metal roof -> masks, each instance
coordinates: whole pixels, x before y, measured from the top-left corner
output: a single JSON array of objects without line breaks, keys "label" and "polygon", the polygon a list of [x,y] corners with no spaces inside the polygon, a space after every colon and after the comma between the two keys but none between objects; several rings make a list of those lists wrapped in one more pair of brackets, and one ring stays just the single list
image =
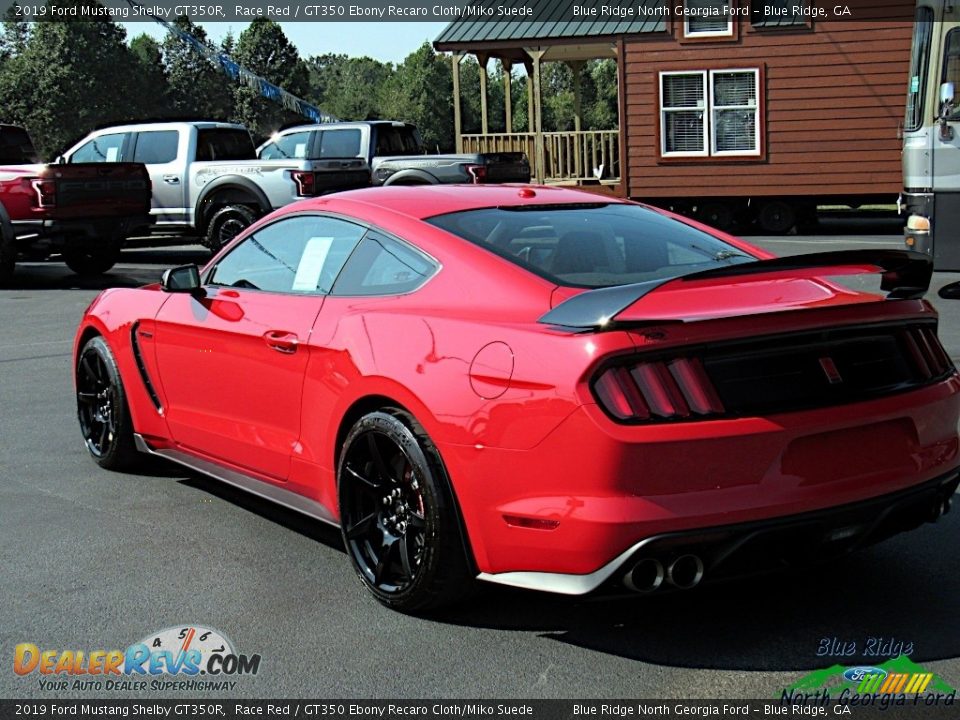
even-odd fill
[{"label": "metal roof", "polygon": [[[434,45],[439,50],[452,49],[454,45],[477,43],[610,37],[620,35],[665,32],[667,28],[665,15],[659,9],[667,7],[662,0],[641,0],[622,7],[633,7],[633,15],[626,19],[600,14],[614,6],[609,0],[474,0],[465,4],[465,8],[476,8],[484,11],[461,17],[449,24],[435,40]],[[512,9],[522,12],[526,8],[530,9],[529,19],[508,21],[498,20]],[[594,10],[597,15],[574,15],[573,6]],[[642,14],[645,7],[651,11],[649,15]]]}]

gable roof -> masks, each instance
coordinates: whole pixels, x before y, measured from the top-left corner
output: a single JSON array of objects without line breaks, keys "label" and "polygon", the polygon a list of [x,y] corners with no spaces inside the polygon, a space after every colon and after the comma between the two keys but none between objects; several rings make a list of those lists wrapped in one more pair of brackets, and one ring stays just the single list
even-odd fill
[{"label": "gable roof", "polygon": [[[623,19],[601,15],[602,8],[611,8],[610,0],[474,0],[464,6],[482,8],[486,13],[461,17],[449,24],[433,42],[436,50],[452,50],[463,44],[497,41],[503,42],[610,37],[620,35],[665,32],[667,28],[665,15],[661,14],[641,15],[640,7],[659,8],[664,6],[664,0],[641,0],[632,6],[635,10],[633,18]],[[497,10],[502,7],[508,11],[514,9],[521,11],[528,7],[532,12],[524,21],[501,21],[490,18],[505,17]],[[573,16],[573,5],[596,10],[596,16]]]}]

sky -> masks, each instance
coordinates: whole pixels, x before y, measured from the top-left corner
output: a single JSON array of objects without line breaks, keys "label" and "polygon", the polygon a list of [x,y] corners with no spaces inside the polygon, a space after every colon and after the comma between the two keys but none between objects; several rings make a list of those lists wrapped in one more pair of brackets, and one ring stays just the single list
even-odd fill
[{"label": "sky", "polygon": [[[398,22],[394,23],[380,22],[319,22],[315,23],[301,22],[290,23],[280,22],[281,26],[287,36],[298,49],[301,57],[305,58],[326,53],[344,54],[357,57],[368,56],[381,61],[400,62],[426,41],[432,42],[448,23],[441,22]],[[247,27],[247,23],[241,22],[220,23],[201,23],[210,39],[218,43],[231,29],[236,37]],[[145,32],[162,42],[167,31],[156,22],[123,22],[129,39]]]}]

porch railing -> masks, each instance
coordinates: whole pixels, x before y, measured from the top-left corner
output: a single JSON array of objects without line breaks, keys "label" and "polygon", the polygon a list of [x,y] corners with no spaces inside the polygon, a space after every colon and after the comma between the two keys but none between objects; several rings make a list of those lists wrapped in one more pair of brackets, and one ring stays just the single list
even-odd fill
[{"label": "porch railing", "polygon": [[464,153],[525,152],[530,160],[533,179],[541,177],[547,182],[577,182],[589,180],[619,180],[619,130],[591,130],[585,131],[543,132],[543,168],[537,167],[537,137],[535,133],[509,133],[465,134],[461,136]]}]

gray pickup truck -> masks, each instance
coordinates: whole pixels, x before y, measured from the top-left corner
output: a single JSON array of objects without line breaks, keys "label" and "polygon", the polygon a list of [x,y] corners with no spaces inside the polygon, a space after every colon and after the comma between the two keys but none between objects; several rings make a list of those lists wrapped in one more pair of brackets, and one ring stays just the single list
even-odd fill
[{"label": "gray pickup truck", "polygon": [[531,177],[529,161],[524,153],[448,154],[427,154],[415,125],[394,121],[364,121],[297,126],[284,130],[258,149],[258,156],[263,160],[286,158],[321,160],[328,157],[356,157],[370,164],[373,185],[464,183],[528,183]]},{"label": "gray pickup truck", "polygon": [[163,122],[114,126],[95,131],[64,153],[59,161],[69,163],[134,162],[146,164],[152,183],[152,214],[155,221],[153,234],[199,237],[204,246],[216,250],[257,219],[275,209],[295,201],[331,192],[368,186],[371,182],[368,162],[353,154],[310,159],[279,155],[271,158],[257,158],[255,146],[247,129],[241,125],[212,122]]}]

